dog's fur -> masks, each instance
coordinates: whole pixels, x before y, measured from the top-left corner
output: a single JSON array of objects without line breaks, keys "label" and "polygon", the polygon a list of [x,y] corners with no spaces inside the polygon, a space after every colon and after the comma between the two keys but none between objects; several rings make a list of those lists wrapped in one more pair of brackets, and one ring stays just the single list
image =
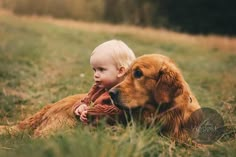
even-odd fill
[{"label": "dog's fur", "polygon": [[138,57],[131,67],[127,75],[125,80],[109,91],[115,105],[124,110],[131,109],[135,109],[140,108],[143,112],[141,118],[144,122],[149,123],[160,123],[162,127],[162,132],[172,137],[182,139],[186,139],[188,132],[187,130],[196,125],[200,122],[200,114],[191,114],[196,110],[200,109],[199,103],[191,91],[188,85],[184,79],[180,71],[171,59],[165,56],[156,54],[146,55]]},{"label": "dog's fur", "polygon": [[76,101],[81,100],[87,94],[79,94],[71,96],[70,96],[63,99],[53,104],[49,104],[44,107],[39,111],[30,117],[24,120],[13,126],[0,126],[0,134],[5,134],[7,133],[12,134],[16,134],[17,132],[26,131],[30,131],[30,133],[32,133],[34,137],[39,137],[46,136],[60,129],[67,128],[71,128],[76,126],[77,122],[77,120],[73,112],[73,105],[74,105]]},{"label": "dog's fur", "polygon": [[[194,123],[199,120],[195,117],[189,120],[191,113],[200,108],[200,107],[195,97],[192,93],[188,85],[185,81],[179,70],[173,62],[168,58],[161,55],[154,54],[152,55],[145,55],[140,57],[134,62],[127,75],[126,79],[110,91],[110,93],[116,105],[122,109],[126,108],[130,109],[140,107],[144,109],[142,115],[141,120],[148,123],[157,122],[161,122],[163,127],[163,131],[174,137],[181,138],[186,135],[186,128],[187,123]],[[35,114],[13,126],[0,126],[0,134],[7,133],[13,134],[20,131],[30,130],[34,137],[48,135],[56,131],[66,127],[75,127],[78,121],[73,112],[73,106],[75,102],[83,98],[86,94],[79,94],[77,95],[67,97],[53,104],[47,105]]]}]

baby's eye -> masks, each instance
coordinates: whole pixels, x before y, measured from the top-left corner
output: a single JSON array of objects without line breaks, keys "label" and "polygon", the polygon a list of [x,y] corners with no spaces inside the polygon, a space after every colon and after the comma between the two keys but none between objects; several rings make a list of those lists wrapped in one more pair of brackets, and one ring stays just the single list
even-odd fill
[{"label": "baby's eye", "polygon": [[100,67],[102,68],[98,68],[99,72],[100,70],[101,72],[106,70],[107,69]]}]

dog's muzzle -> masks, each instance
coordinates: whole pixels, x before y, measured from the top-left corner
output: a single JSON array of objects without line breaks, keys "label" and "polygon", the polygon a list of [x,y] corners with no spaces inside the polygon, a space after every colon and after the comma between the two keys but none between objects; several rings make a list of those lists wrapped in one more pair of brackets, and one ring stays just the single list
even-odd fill
[{"label": "dog's muzzle", "polygon": [[119,89],[113,88],[109,90],[109,94],[114,104],[115,105],[120,109],[127,109],[127,107],[125,107],[125,105],[121,102],[120,95],[120,91],[118,90]]}]

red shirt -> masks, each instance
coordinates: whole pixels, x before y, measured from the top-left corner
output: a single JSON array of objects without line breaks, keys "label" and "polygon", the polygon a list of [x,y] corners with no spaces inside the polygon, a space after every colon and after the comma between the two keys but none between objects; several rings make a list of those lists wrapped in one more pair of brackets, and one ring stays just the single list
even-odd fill
[{"label": "red shirt", "polygon": [[107,123],[110,124],[114,124],[115,122],[115,121],[123,119],[124,115],[123,111],[122,111],[115,106],[112,102],[110,96],[106,90],[105,88],[102,88],[98,86],[96,84],[92,86],[86,97],[79,102],[75,103],[74,108],[74,110],[82,104],[86,104],[88,107],[87,112],[88,110],[88,117],[89,123],[92,122],[97,122],[97,120],[98,120],[105,117],[107,118]]}]

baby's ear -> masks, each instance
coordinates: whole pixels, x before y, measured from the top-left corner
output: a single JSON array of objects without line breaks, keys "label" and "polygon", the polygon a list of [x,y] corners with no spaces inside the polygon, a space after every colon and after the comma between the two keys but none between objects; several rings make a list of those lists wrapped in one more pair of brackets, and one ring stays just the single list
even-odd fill
[{"label": "baby's ear", "polygon": [[121,66],[118,70],[118,74],[117,77],[123,77],[125,75],[126,71],[125,67]]}]

